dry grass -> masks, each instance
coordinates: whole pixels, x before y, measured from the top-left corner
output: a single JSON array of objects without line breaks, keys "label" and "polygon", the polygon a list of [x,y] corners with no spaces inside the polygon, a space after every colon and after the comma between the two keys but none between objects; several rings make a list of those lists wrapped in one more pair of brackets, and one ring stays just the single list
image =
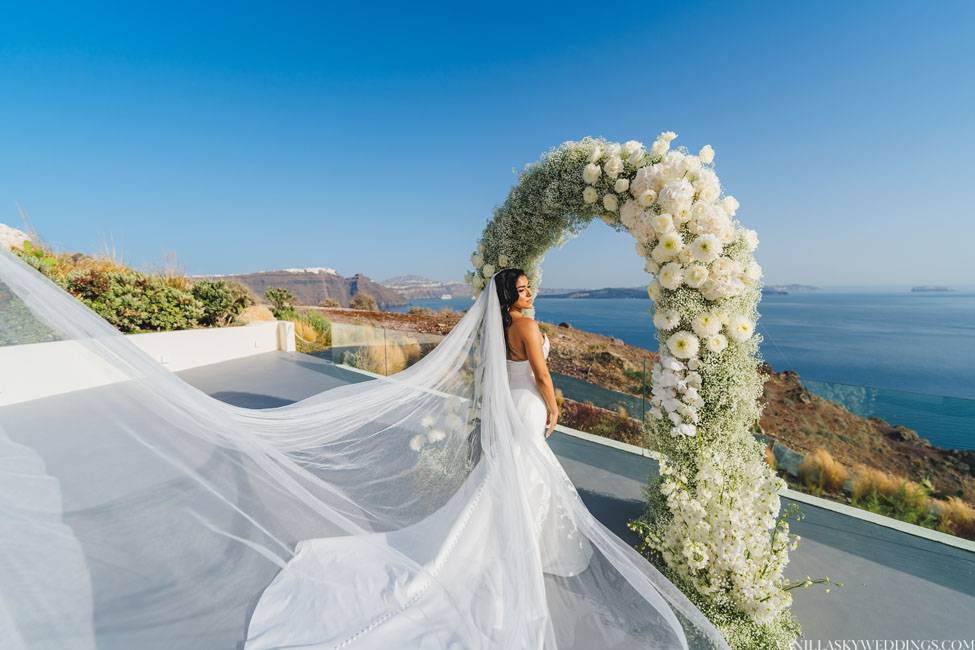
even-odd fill
[{"label": "dry grass", "polygon": [[851,499],[855,504],[863,498],[874,492],[881,496],[889,496],[894,494],[900,481],[889,474],[877,469],[861,465],[857,469],[853,482]]},{"label": "dry grass", "polygon": [[295,328],[295,333],[300,337],[308,341],[315,341],[320,337],[322,333],[317,331],[311,324],[303,320],[294,319],[293,321]]},{"label": "dry grass", "polygon": [[969,504],[956,496],[950,496],[947,501],[935,499],[930,499],[939,509],[939,519],[937,530],[969,539],[975,540],[975,509]]},{"label": "dry grass", "polygon": [[845,482],[849,477],[849,471],[835,460],[827,450],[818,447],[814,452],[803,460],[799,470],[799,478],[806,486],[819,492],[826,491],[837,492],[841,490]]},{"label": "dry grass", "polygon": [[190,290],[194,283],[186,276],[185,269],[179,262],[175,252],[164,252],[165,263],[161,265],[153,264],[153,269],[151,273],[163,277],[167,286],[181,290]]}]

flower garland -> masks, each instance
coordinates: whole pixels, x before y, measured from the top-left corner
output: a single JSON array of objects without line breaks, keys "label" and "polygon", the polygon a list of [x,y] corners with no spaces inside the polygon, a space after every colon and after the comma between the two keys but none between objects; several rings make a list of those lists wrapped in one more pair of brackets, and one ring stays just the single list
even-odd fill
[{"label": "flower garland", "polygon": [[709,144],[694,155],[670,147],[677,134],[664,131],[648,149],[635,140],[620,144],[592,138],[562,144],[525,169],[505,203],[494,211],[471,258],[474,268],[465,277],[476,297],[499,267],[521,267],[537,293],[544,253],[577,234],[597,216],[616,230],[630,234],[652,280],[648,287],[661,356],[653,368],[652,407],[646,427],[661,473],[647,485],[648,522],[641,522],[646,546],[654,549],[683,584],[719,607],[730,608],[746,617],[757,631],[751,638],[767,638],[774,626],[780,639],[795,638],[799,627],[787,610],[792,602],[781,573],[798,541],[782,518],[776,519],[783,482],[765,462],[763,448],[750,434],[761,413],[759,401],[767,375],[760,373],[759,337],[755,333],[762,272],[753,255],[758,243],[757,234],[733,220],[740,203],[732,196],[725,196],[713,166],[715,152]]}]

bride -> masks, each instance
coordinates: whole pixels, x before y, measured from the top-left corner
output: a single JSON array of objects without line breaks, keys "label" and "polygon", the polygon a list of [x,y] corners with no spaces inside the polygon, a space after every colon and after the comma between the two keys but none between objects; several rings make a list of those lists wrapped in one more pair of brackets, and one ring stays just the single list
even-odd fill
[{"label": "bride", "polygon": [[591,515],[545,441],[558,418],[545,360],[549,343],[521,311],[532,304],[532,294],[519,270],[500,271],[448,336],[418,363],[391,377],[340,386],[286,406],[259,410],[236,407],[204,394],[161,365],[70,294],[5,250],[0,252],[0,398],[13,386],[41,378],[52,387],[45,398],[0,401],[0,637],[11,648],[423,648],[452,649],[729,648],[705,616],[644,558]]}]

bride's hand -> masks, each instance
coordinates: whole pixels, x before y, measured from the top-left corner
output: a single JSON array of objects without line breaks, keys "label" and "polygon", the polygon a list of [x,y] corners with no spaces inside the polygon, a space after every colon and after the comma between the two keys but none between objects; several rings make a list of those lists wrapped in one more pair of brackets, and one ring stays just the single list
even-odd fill
[{"label": "bride's hand", "polygon": [[551,434],[555,427],[557,423],[558,417],[558,411],[548,411],[547,415],[546,424],[546,428],[545,437],[548,438]]}]

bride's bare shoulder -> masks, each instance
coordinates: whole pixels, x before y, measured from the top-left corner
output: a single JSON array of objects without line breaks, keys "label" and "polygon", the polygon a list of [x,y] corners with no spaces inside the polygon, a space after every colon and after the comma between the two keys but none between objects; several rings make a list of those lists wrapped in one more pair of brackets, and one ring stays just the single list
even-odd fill
[{"label": "bride's bare shoulder", "polygon": [[526,338],[532,338],[541,336],[540,330],[537,322],[533,319],[523,316],[514,318],[511,327],[521,335]]}]

